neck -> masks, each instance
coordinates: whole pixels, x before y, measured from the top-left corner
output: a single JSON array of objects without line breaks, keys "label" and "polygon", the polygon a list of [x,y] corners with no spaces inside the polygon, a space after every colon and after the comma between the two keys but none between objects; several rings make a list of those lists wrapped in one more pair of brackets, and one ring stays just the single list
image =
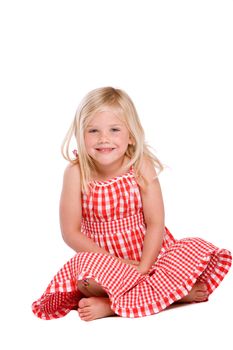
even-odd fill
[{"label": "neck", "polygon": [[129,158],[127,158],[125,157],[124,159],[120,160],[113,164],[106,166],[101,165],[97,163],[95,163],[96,169],[95,173],[93,175],[94,178],[101,180],[107,180],[107,179],[121,175],[126,171],[128,162],[129,162]]}]

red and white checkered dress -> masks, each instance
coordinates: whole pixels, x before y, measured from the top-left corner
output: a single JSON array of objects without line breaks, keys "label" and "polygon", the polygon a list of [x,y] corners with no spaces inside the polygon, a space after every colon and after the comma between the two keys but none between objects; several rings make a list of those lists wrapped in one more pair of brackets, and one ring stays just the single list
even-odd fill
[{"label": "red and white checkered dress", "polygon": [[[219,285],[231,266],[231,254],[228,250],[220,249],[200,238],[188,238],[176,240],[166,227],[164,234],[163,244],[158,258],[147,275],[142,275],[131,265],[124,264],[110,255],[84,252],[78,253],[62,267],[52,280],[41,298],[33,303],[32,308],[35,315],[43,319],[51,319],[65,316],[70,310],[77,309],[79,300],[82,296],[77,287],[77,281],[87,278],[91,278],[101,285],[108,294],[111,302],[111,307],[116,314],[125,317],[139,317],[158,313],[176,301],[187,295],[196,281],[206,282],[209,294]],[[89,194],[82,194],[82,233],[90,238],[113,255],[127,259],[140,260],[144,236],[146,231],[139,189],[135,179],[133,169],[127,173],[106,181],[92,181]]]}]

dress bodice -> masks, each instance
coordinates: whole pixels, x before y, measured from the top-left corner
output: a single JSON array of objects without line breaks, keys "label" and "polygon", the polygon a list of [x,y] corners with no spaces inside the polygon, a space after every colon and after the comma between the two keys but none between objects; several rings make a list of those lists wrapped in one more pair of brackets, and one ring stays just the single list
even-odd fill
[{"label": "dress bodice", "polygon": [[124,174],[105,181],[92,181],[90,184],[90,189],[89,193],[82,193],[82,215],[83,219],[88,221],[103,222],[122,219],[128,217],[133,216],[142,212],[142,203],[139,188],[135,178],[133,169],[131,169],[126,173]]}]

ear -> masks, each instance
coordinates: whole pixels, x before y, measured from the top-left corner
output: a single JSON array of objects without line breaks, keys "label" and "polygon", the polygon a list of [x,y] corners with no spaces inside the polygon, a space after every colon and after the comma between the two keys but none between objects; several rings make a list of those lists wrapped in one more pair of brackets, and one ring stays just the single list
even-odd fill
[{"label": "ear", "polygon": [[130,134],[129,139],[129,140],[128,144],[131,145],[135,145],[135,142],[132,136]]}]

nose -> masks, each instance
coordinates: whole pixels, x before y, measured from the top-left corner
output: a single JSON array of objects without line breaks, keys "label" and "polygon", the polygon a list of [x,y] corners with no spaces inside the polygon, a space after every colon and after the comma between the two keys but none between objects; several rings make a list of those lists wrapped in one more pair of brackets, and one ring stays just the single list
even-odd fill
[{"label": "nose", "polygon": [[101,132],[99,135],[99,142],[104,143],[108,141],[109,140],[108,133],[106,132]]}]

